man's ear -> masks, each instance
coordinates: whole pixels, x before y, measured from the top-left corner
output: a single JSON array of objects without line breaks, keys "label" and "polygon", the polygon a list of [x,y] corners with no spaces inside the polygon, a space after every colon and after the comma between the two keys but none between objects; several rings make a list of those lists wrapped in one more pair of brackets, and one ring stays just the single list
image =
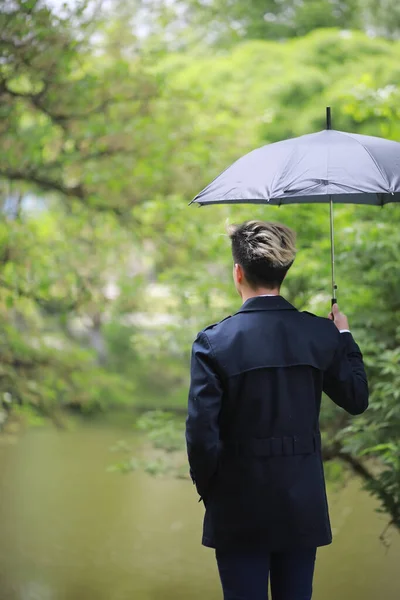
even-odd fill
[{"label": "man's ear", "polygon": [[236,281],[240,284],[242,283],[244,278],[244,274],[243,269],[240,264],[235,264],[234,266]]}]

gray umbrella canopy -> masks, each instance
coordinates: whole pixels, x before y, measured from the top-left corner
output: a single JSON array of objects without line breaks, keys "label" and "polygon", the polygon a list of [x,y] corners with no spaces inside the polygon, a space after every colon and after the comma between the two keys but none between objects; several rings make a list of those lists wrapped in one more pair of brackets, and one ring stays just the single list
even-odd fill
[{"label": "gray umbrella canopy", "polygon": [[191,201],[200,205],[244,203],[278,205],[301,203],[330,203],[331,260],[332,274],[332,304],[336,300],[333,203],[364,204],[381,206],[390,202],[400,202],[400,143],[380,138],[331,130],[331,107],[327,107],[327,129],[320,132],[266,145],[245,155],[228,168]]},{"label": "gray umbrella canopy", "polygon": [[323,131],[267,145],[253,151],[239,159],[196,196],[192,202],[200,204],[250,203],[279,205],[297,203],[314,203],[329,202],[331,196],[333,203],[343,203],[381,205],[391,202],[400,202],[400,143],[380,138],[330,130]]}]

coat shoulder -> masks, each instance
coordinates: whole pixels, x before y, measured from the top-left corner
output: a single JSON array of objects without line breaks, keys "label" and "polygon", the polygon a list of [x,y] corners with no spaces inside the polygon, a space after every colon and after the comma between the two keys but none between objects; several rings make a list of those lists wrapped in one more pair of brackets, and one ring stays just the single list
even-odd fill
[{"label": "coat shoulder", "polygon": [[311,312],[307,311],[301,311],[301,314],[310,316],[316,319],[320,319],[325,321],[330,319],[323,318],[325,317],[320,317]]},{"label": "coat shoulder", "polygon": [[337,338],[339,333],[333,321],[328,318],[319,316],[307,311],[302,311],[300,314],[304,316],[305,318],[310,320],[312,326],[318,328],[319,331],[322,331],[329,335],[329,333],[335,338]]},{"label": "coat shoulder", "polygon": [[232,318],[232,315],[229,315],[220,321],[210,325],[204,328],[200,333],[200,335],[203,333],[208,334],[212,332],[213,332],[219,328],[219,326],[227,321]]},{"label": "coat shoulder", "polygon": [[304,315],[313,319],[314,319],[322,324],[322,323],[329,324],[330,326],[334,323],[328,318],[319,316],[314,314],[314,313],[307,311],[301,311],[300,314]]}]

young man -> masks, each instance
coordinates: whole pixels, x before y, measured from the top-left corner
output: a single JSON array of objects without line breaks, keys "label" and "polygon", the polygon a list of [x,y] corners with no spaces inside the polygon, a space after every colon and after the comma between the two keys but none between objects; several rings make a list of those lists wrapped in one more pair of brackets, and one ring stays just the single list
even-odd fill
[{"label": "young man", "polygon": [[322,463],[319,424],[321,397],[323,391],[337,404],[351,414],[361,414],[368,407],[368,386],[361,353],[350,332],[347,319],[335,305],[328,319],[298,311],[280,295],[280,286],[295,257],[295,232],[280,224],[250,221],[230,229],[234,265],[233,275],[236,288],[243,301],[242,307],[235,315],[201,331],[193,345],[186,438],[192,478],[206,507],[202,544],[215,549],[225,600],[267,600],[269,576],[273,600],[311,600],[316,548],[332,542]]}]

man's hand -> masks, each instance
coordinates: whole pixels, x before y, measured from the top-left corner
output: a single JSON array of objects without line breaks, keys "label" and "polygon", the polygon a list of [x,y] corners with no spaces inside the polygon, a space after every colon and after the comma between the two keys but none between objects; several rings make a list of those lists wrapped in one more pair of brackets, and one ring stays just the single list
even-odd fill
[{"label": "man's hand", "polygon": [[342,313],[339,310],[338,304],[334,304],[332,307],[332,311],[329,313],[328,318],[334,321],[335,324],[339,331],[340,330],[347,330],[349,329],[349,325],[347,317]]}]

